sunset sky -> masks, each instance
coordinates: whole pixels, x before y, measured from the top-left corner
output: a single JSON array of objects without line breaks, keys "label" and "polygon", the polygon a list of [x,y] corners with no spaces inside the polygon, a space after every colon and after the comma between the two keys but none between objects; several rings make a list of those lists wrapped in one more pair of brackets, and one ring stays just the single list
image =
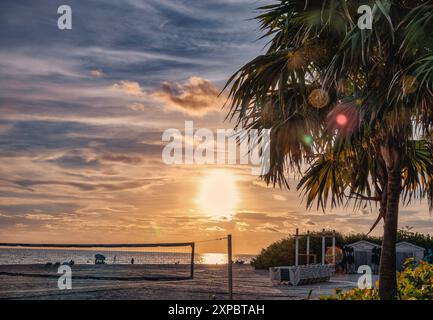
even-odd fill
[{"label": "sunset sky", "polygon": [[[248,166],[187,165],[171,166],[163,164],[161,157],[164,144],[161,139],[164,129],[175,128],[184,131],[184,121],[194,121],[195,128],[231,128],[234,124],[224,121],[227,110],[221,110],[224,97],[217,97],[228,77],[242,65],[264,51],[266,40],[257,41],[260,35],[257,23],[248,19],[256,16],[254,10],[261,2],[242,0],[94,0],[30,1],[2,0],[0,6],[0,242],[98,243],[135,242],[163,242],[205,240],[233,234],[235,253],[256,253],[263,247],[293,232],[297,227],[304,231],[329,228],[344,232],[367,232],[377,216],[377,208],[355,211],[350,207],[326,212],[306,210],[302,197],[293,187],[291,191],[269,188],[252,175]],[[431,233],[433,222],[425,203],[402,208],[400,215],[400,226],[410,226],[419,232]],[[62,4],[70,4],[73,12],[73,30],[61,31],[57,28],[57,7]],[[219,251],[220,247],[209,244],[206,250]],[[383,231],[380,225],[375,233]]]}]

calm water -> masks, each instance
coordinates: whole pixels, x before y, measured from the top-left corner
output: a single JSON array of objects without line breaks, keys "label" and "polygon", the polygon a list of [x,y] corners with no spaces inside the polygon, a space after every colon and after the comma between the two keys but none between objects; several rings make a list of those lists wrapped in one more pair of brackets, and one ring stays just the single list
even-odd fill
[{"label": "calm water", "polygon": [[[58,262],[63,263],[72,260],[77,264],[94,264],[95,258],[95,254],[101,254],[105,256],[107,264],[130,264],[132,258],[136,264],[176,264],[174,263],[186,264],[190,264],[191,252],[162,252],[157,249],[153,251],[141,251],[137,249],[127,250],[107,250],[106,248],[96,249],[38,249],[16,248],[0,248],[0,265],[15,264],[45,264],[49,262],[54,263]],[[195,263],[200,264],[225,264],[227,261],[227,255],[222,253],[204,253],[206,254],[195,253]],[[232,261],[240,260],[244,261],[248,264],[254,256],[250,255],[235,255]]]}]

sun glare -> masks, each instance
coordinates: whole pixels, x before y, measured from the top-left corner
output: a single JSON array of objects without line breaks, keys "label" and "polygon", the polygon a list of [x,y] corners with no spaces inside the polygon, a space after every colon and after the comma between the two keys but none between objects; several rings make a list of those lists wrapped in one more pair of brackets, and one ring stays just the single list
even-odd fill
[{"label": "sun glare", "polygon": [[213,170],[202,178],[198,199],[198,203],[205,213],[215,218],[230,217],[238,202],[238,192],[236,184],[236,178],[234,174],[226,170]]}]

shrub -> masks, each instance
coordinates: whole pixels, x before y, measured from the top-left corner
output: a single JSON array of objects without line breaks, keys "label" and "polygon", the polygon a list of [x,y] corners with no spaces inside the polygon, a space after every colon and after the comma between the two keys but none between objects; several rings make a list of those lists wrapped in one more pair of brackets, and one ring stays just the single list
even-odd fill
[{"label": "shrub", "polygon": [[295,260],[294,255],[295,248],[293,239],[288,238],[276,242],[272,244],[266,248],[262,250],[260,254],[251,260],[251,265],[256,269],[266,269],[270,267],[277,266],[286,266],[293,265]]},{"label": "shrub", "polygon": [[[413,259],[408,259],[406,262],[406,266],[404,270],[397,275],[398,300],[433,300],[433,265],[423,261],[416,265],[414,264]],[[330,297],[322,297],[322,300],[379,300],[378,288],[380,284],[378,281],[376,288],[370,289],[354,289],[344,292],[340,289],[336,289],[335,295]]]},{"label": "shrub", "polygon": [[403,272],[398,275],[398,290],[399,298],[403,300],[433,300],[433,264],[429,264],[423,261],[419,265],[415,267],[413,264],[413,259],[410,258],[409,265]]}]

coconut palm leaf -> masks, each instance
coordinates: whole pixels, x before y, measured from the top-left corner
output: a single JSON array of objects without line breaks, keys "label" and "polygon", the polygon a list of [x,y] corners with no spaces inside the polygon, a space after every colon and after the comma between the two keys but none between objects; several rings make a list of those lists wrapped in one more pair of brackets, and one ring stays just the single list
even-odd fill
[{"label": "coconut palm leaf", "polygon": [[[334,207],[354,202],[355,208],[374,200],[380,204],[380,214],[376,223],[384,217],[385,225],[381,274],[388,273],[380,287],[381,296],[391,298],[396,291],[394,263],[396,224],[400,196],[406,205],[417,199],[427,198],[432,208],[433,204],[432,152],[427,140],[433,130],[433,0],[365,0],[361,1],[333,0],[309,0],[303,1],[277,0],[274,4],[262,7],[257,18],[265,37],[270,38],[267,53],[246,64],[229,79],[228,118],[236,120],[236,126],[244,128],[271,128],[271,170],[264,178],[266,182],[281,187],[288,186],[288,176],[294,171],[302,175],[298,188],[304,192],[308,208],[317,202],[318,208]],[[373,30],[361,30],[357,25],[359,5],[370,5],[373,10]],[[305,172],[299,171],[302,165],[307,166]],[[306,135],[309,143],[305,143]]]}]

